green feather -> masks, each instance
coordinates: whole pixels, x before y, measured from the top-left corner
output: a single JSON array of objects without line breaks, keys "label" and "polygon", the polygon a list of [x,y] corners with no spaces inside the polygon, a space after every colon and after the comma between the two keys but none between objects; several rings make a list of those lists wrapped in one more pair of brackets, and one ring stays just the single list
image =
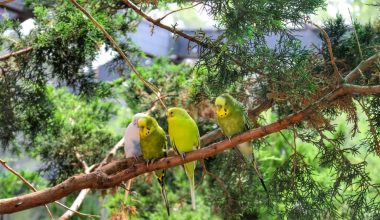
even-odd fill
[{"label": "green feather", "polygon": [[[155,159],[159,158],[166,157],[167,143],[166,135],[164,130],[159,126],[157,122],[154,118],[149,116],[144,117],[139,119],[139,124],[142,119],[145,123],[143,132],[147,132],[147,135],[143,137],[141,134],[141,127],[140,130],[140,146],[144,159],[147,160]],[[161,188],[161,194],[165,204],[168,216],[170,212],[166,191],[164,185],[164,178],[166,173],[165,170],[154,171]]]},{"label": "green feather", "polygon": [[[253,125],[249,118],[247,111],[243,104],[242,104],[230,95],[228,94],[222,94],[216,99],[221,98],[225,100],[225,105],[220,107],[226,110],[229,113],[224,116],[226,117],[217,117],[218,123],[221,129],[226,136],[230,138],[234,135],[241,133],[253,128]],[[252,142],[243,142],[235,147],[240,151],[237,151],[247,163],[251,164],[256,172],[265,191],[268,192],[261,175],[257,167],[254,155],[252,146]]]}]

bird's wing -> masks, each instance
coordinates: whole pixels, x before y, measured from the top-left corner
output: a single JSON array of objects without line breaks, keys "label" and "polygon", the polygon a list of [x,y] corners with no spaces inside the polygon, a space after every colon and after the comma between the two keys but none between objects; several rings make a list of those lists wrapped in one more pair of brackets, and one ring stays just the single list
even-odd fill
[{"label": "bird's wing", "polygon": [[248,114],[247,110],[244,105],[239,102],[237,102],[236,105],[237,109],[238,107],[240,112],[241,111],[243,115],[243,119],[245,124],[246,130],[249,130],[253,128],[254,126],[249,117]]},{"label": "bird's wing", "polygon": [[171,143],[172,147],[177,154],[180,155],[180,153],[177,148],[173,139],[171,139]]}]

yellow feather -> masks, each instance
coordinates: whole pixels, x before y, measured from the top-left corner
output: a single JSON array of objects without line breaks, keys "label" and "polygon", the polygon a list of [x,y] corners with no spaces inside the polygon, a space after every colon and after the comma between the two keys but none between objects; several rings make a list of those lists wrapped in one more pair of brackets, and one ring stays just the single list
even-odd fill
[{"label": "yellow feather", "polygon": [[[199,148],[200,146],[200,140],[198,128],[195,122],[188,113],[184,109],[180,108],[169,108],[168,111],[168,117],[169,135],[173,146],[179,154],[190,152]],[[194,172],[196,165],[196,161],[184,164],[185,171],[190,183],[190,188],[192,200],[192,208],[195,209],[195,195],[194,176]]]}]

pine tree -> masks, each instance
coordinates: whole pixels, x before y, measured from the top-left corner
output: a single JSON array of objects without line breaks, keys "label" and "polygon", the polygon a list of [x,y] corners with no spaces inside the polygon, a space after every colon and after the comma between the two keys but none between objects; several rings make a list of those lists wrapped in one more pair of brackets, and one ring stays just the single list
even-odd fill
[{"label": "pine tree", "polygon": [[[323,0],[231,1],[206,0],[199,1],[217,22],[220,35],[216,38],[204,34],[204,30],[185,33],[175,27],[168,26],[144,13],[157,8],[164,8],[172,2],[184,7],[190,5],[192,1],[84,1],[40,1],[28,0],[28,7],[32,8],[35,16],[35,27],[28,36],[21,33],[20,22],[5,18],[0,25],[2,50],[21,53],[0,56],[0,148],[16,153],[23,152],[44,162],[43,172],[52,186],[82,171],[81,162],[75,154],[80,154],[90,164],[100,163],[108,150],[123,134],[118,130],[112,130],[115,118],[122,121],[116,126],[127,126],[128,118],[116,100],[124,100],[128,107],[128,114],[149,110],[167,131],[165,110],[160,103],[187,108],[197,120],[201,136],[215,130],[212,107],[213,99],[226,91],[245,104],[254,127],[260,127],[293,115],[305,113],[301,121],[290,123],[286,130],[280,130],[267,136],[254,140],[254,149],[269,192],[268,197],[254,174],[233,150],[224,151],[206,159],[204,166],[197,169],[197,179],[203,179],[198,188],[202,193],[202,216],[209,212],[224,219],[280,218],[295,219],[357,219],[378,218],[380,209],[379,178],[376,172],[380,154],[380,114],[379,63],[380,27],[378,23],[364,25],[354,21],[352,27],[346,24],[341,16],[328,20],[320,27],[312,23],[308,17],[326,4]],[[189,41],[189,46],[197,46],[200,58],[194,67],[183,64],[175,64],[163,58],[154,58],[151,65],[144,65],[145,54],[133,45],[129,35],[144,16],[153,24]],[[118,46],[128,57],[119,54],[108,69],[120,75],[120,79],[110,82],[98,81],[91,64],[103,44],[107,50],[117,50]],[[156,204],[151,204],[148,188],[140,178],[138,189],[145,203],[136,205],[141,218],[164,218]],[[293,29],[310,25],[321,33],[322,47],[308,48],[302,46]],[[168,191],[179,192],[182,184],[175,173],[168,172]],[[269,34],[278,36],[275,47],[268,46],[266,38]],[[95,19],[115,41],[117,45],[94,23]],[[110,199],[108,206],[117,209],[118,195],[115,200]],[[76,4],[82,5],[94,20],[83,13]],[[168,194],[172,201],[180,201],[180,196]],[[126,65],[126,59],[134,61]]]}]

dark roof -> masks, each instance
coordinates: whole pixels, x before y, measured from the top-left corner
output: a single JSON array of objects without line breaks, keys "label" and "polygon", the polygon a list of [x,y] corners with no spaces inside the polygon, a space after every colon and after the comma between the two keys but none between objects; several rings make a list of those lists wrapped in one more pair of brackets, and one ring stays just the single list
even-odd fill
[{"label": "dark roof", "polygon": [[11,2],[10,2],[3,5],[0,5],[0,21],[3,20],[5,16],[8,16],[13,19],[18,19],[22,22],[34,16],[33,15],[32,10],[25,8],[23,1],[24,0],[16,0]]}]

